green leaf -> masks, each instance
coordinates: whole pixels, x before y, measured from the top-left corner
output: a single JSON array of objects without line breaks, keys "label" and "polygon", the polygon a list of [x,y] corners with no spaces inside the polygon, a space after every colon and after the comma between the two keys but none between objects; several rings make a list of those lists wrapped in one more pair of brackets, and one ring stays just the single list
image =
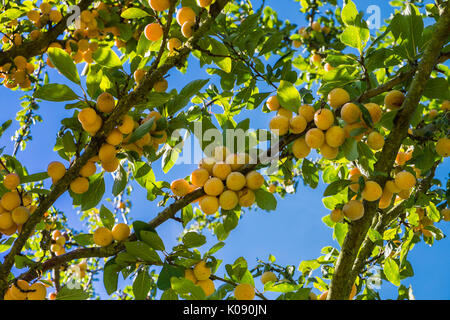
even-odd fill
[{"label": "green leaf", "polygon": [[48,101],[52,101],[56,102],[77,100],[78,95],[70,89],[67,85],[51,83],[38,88],[33,95],[36,98]]},{"label": "green leaf", "polygon": [[21,177],[20,180],[21,183],[27,183],[41,181],[46,179],[49,177],[47,173],[48,172],[40,172],[42,173],[38,173],[25,176]]},{"label": "green leaf", "polygon": [[299,92],[292,83],[287,81],[281,80],[277,90],[277,97],[281,106],[287,109],[292,111],[297,112],[301,104],[301,97]]},{"label": "green leaf", "polygon": [[347,138],[342,146],[342,149],[347,160],[352,161],[356,160],[358,157],[357,141],[356,140],[352,138]]},{"label": "green leaf", "polygon": [[107,47],[100,47],[94,52],[93,57],[94,61],[103,66],[110,68],[120,68],[122,67],[122,63],[120,59],[117,55],[111,48]]},{"label": "green leaf", "polygon": [[85,211],[90,209],[96,206],[101,200],[104,194],[105,190],[105,184],[103,176],[103,172],[98,174],[90,177],[90,181],[89,188],[87,192],[81,195],[81,210]]},{"label": "green leaf", "polygon": [[199,247],[206,243],[206,237],[202,235],[195,232],[188,232],[183,236],[182,241],[187,248],[190,248]]},{"label": "green leaf", "polygon": [[173,277],[184,277],[185,270],[183,267],[177,266],[173,266],[168,264],[164,264],[158,277],[157,283],[157,287],[161,290],[166,290],[170,288],[171,286],[170,279]]},{"label": "green leaf", "polygon": [[184,278],[180,278],[172,277],[170,281],[171,281],[171,288],[175,291],[180,294],[190,294],[189,298],[193,300],[205,300],[205,294],[202,288],[198,286],[196,286],[193,282],[189,280]]},{"label": "green leaf", "polygon": [[325,197],[334,195],[340,192],[346,188],[348,186],[353,183],[352,181],[348,180],[336,180],[329,184],[325,190],[323,196]]},{"label": "green leaf", "polygon": [[128,9],[127,9],[121,13],[121,17],[125,19],[131,19],[142,18],[150,15],[145,11],[141,9],[137,8],[130,8]]},{"label": "green leaf", "polygon": [[118,280],[118,276],[121,269],[119,265],[115,263],[115,259],[110,259],[105,263],[103,271],[103,283],[106,291],[108,295],[110,295],[117,290]]},{"label": "green leaf", "polygon": [[136,278],[134,279],[132,287],[134,296],[136,300],[145,300],[150,290],[151,285],[151,281],[152,281],[148,273],[148,269],[147,268],[143,268],[138,271]]},{"label": "green leaf", "polygon": [[161,300],[178,300],[178,295],[173,289],[169,288],[170,289],[165,290],[161,296]]},{"label": "green leaf", "polygon": [[73,238],[76,243],[82,246],[87,246],[92,245],[94,244],[93,239],[93,235],[91,234],[85,234],[81,233],[81,234],[74,235]]},{"label": "green leaf", "polygon": [[397,264],[393,259],[388,257],[385,261],[384,263],[383,270],[385,275],[387,279],[388,280],[396,286],[400,286],[400,277],[399,268]]},{"label": "green leaf", "polygon": [[[229,56],[229,52],[226,46],[222,43],[212,38],[208,39],[212,48],[211,51],[212,55]],[[230,57],[218,57],[216,56],[212,58],[215,64],[222,70],[227,73],[230,73],[232,69],[232,61]]]},{"label": "green leaf", "polygon": [[118,196],[125,188],[127,184],[128,180],[127,179],[127,174],[122,166],[120,164],[120,169],[118,173],[115,177],[112,192],[114,196]]},{"label": "green leaf", "polygon": [[103,226],[111,230],[115,224],[115,217],[113,213],[103,205],[102,205],[99,213]]},{"label": "green leaf", "polygon": [[89,293],[86,291],[82,289],[70,289],[66,286],[64,286],[58,293],[56,297],[56,300],[85,300],[89,297]]},{"label": "green leaf", "polygon": [[343,8],[341,12],[341,18],[345,25],[351,25],[355,24],[355,21],[358,15],[358,11],[355,4],[350,0],[348,0],[346,4]]},{"label": "green leaf", "polygon": [[363,51],[370,36],[370,32],[368,28],[355,26],[351,24],[349,27],[348,25],[340,36],[340,40],[345,44],[349,46],[358,49],[361,53]]},{"label": "green leaf", "polygon": [[170,101],[168,108],[169,115],[173,115],[180,110],[185,107],[193,96],[199,94],[200,90],[209,82],[209,79],[203,79],[201,80],[196,80],[192,81],[185,86],[176,97]]},{"label": "green leaf", "polygon": [[125,242],[126,251],[131,254],[145,261],[151,262],[162,263],[162,262],[159,256],[154,249],[153,249],[148,245],[145,243],[141,241],[137,241],[133,242]]},{"label": "green leaf", "polygon": [[336,239],[341,247],[342,247],[343,243],[344,240],[348,230],[348,225],[344,223],[336,223],[334,229],[334,231],[333,235]]},{"label": "green leaf", "polygon": [[444,78],[440,77],[436,78],[432,78],[427,81],[426,84],[423,94],[423,96],[428,98],[431,99],[450,99],[450,94],[449,85],[448,81]]},{"label": "green leaf", "polygon": [[52,63],[57,69],[60,73],[73,82],[80,85],[80,79],[77,71],[76,66],[73,60],[67,52],[60,48],[52,47],[47,50],[47,53]]},{"label": "green leaf", "polygon": [[148,231],[144,230],[140,232],[141,240],[147,244],[154,249],[162,251],[166,249],[163,242],[156,232]]},{"label": "green leaf", "polygon": [[134,130],[130,137],[128,141],[128,143],[132,143],[142,138],[145,134],[149,133],[152,127],[153,127],[154,119],[155,118],[152,118],[147,121],[139,126],[138,128]]},{"label": "green leaf", "polygon": [[270,211],[275,210],[276,210],[277,205],[277,201],[274,195],[271,193],[267,191],[262,189],[258,189],[253,191],[255,195],[257,206],[264,210]]}]

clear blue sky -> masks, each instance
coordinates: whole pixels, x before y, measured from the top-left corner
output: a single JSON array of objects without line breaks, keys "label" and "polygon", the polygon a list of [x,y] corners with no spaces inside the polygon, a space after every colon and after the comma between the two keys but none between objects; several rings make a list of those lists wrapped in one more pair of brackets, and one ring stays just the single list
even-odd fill
[{"label": "clear blue sky", "polygon": [[[277,264],[298,266],[301,261],[319,257],[321,248],[329,245],[338,247],[337,242],[332,239],[332,230],[323,224],[321,219],[330,212],[322,205],[322,195],[326,186],[322,182],[315,191],[300,185],[297,194],[288,196],[283,200],[279,200],[276,212],[269,213],[259,210],[248,211],[240,221],[238,227],[232,231],[226,242],[226,246],[217,253],[216,257],[224,261],[217,274],[222,277],[225,272],[223,266],[241,256],[246,258],[250,266],[255,265],[257,257],[266,261],[270,253],[277,258]],[[450,264],[450,241],[446,238],[430,247],[423,242],[415,246],[409,256],[416,275],[402,282],[405,286],[412,285],[414,294],[417,299],[450,299],[450,274],[447,269]],[[64,109],[63,103],[41,102],[39,113],[45,121],[32,127],[33,141],[29,142],[25,151],[20,151],[17,156],[20,161],[27,166],[30,173],[45,172],[48,162],[59,159],[57,153],[52,151],[61,119],[72,114]],[[157,201],[151,202],[146,200],[145,190],[136,184],[133,193],[133,208],[130,216],[135,220],[148,221],[162,209],[157,207]],[[298,25],[305,24],[304,16],[299,12],[299,2],[288,1],[269,0],[265,3],[277,11],[281,19],[287,19]],[[199,68],[198,61],[192,58],[187,75],[183,75],[175,71],[170,72],[169,89],[181,88],[191,80],[209,78],[207,74]],[[22,92],[13,92],[1,87],[0,93],[3,103],[3,109],[0,115],[0,123],[15,117],[15,113],[20,110],[19,100]],[[162,172],[160,161],[152,165],[157,179],[168,181],[183,177],[195,168],[195,165],[177,165],[166,175]],[[177,222],[170,221],[157,228],[158,233],[163,239],[167,248],[173,246],[182,229]],[[73,208],[71,199],[66,192],[55,204],[70,217],[75,228],[81,230],[86,229],[79,221],[78,208]],[[236,121],[251,117],[250,128],[267,128],[271,116],[256,110],[241,113]],[[13,145],[8,139],[19,126],[15,121],[0,140],[0,147],[6,146],[5,153],[12,153]],[[381,295],[383,299],[397,298],[397,287],[387,283],[382,286]],[[450,164],[448,159],[438,168],[437,177],[442,180],[448,179]],[[387,2],[377,2],[381,7],[382,19],[387,19],[392,11]],[[67,83],[64,79],[51,69],[49,73],[52,82]],[[202,252],[217,242],[216,238],[205,231],[208,241]],[[105,198],[111,198],[112,179],[108,177]],[[450,230],[450,223],[441,222],[437,226],[447,234]],[[108,298],[103,289],[101,277],[95,286],[104,298]],[[365,11],[368,5],[365,1],[355,1],[359,10]],[[261,92],[270,91],[268,87],[260,83]],[[257,287],[262,289],[259,279],[256,279]],[[104,201],[111,210],[112,206]],[[221,284],[216,282],[216,287]],[[256,6],[261,2],[257,1]]]}]

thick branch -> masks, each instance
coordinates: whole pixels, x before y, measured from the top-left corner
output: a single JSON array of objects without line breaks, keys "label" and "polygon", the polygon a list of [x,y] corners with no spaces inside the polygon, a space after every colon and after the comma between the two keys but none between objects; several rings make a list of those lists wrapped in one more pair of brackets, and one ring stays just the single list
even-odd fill
[{"label": "thick branch", "polygon": [[[439,54],[448,36],[448,30],[450,30],[450,3],[447,3],[445,11],[434,27],[433,35],[424,53],[407,94],[405,100],[394,121],[394,126],[386,141],[379,158],[374,168],[374,172],[378,172],[389,173],[393,167],[396,156],[404,138],[406,137],[411,118],[419,102],[427,82],[435,65],[438,61]],[[356,277],[351,271],[358,252],[370,226],[377,209],[377,203],[364,201],[365,215],[360,220],[353,222],[350,226],[342,247],[342,249],[336,264],[335,271],[331,284],[328,299],[345,299],[349,296],[351,289]],[[383,187],[388,177],[379,175],[371,178]]]}]

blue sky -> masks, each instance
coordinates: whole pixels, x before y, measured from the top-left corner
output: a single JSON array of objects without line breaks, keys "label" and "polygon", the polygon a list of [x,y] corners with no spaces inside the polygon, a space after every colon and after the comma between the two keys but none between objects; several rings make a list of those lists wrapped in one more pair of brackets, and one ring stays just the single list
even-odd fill
[{"label": "blue sky", "polygon": [[[337,242],[332,239],[332,231],[320,220],[330,212],[322,205],[322,195],[326,186],[321,182],[316,190],[312,190],[300,184],[297,194],[288,196],[282,200],[277,196],[278,202],[277,211],[268,213],[260,210],[252,210],[246,213],[226,241],[226,246],[215,255],[224,262],[217,274],[222,277],[225,273],[223,266],[241,256],[246,258],[251,267],[255,264],[257,258],[267,261],[269,254],[274,254],[277,264],[298,266],[301,261],[319,257],[321,248],[329,245],[338,247]],[[422,242],[414,247],[409,256],[416,275],[402,282],[406,286],[412,285],[416,299],[450,299],[450,276],[448,272],[450,241],[446,238],[437,242],[431,247]],[[45,121],[32,127],[33,141],[29,142],[25,151],[20,151],[16,157],[28,168],[30,173],[45,172],[48,162],[59,159],[57,153],[52,151],[61,119],[71,115],[71,111],[65,110],[63,103],[42,102],[38,112]],[[157,201],[150,202],[146,200],[145,190],[136,185],[132,194],[133,206],[130,217],[136,220],[148,221],[162,209],[157,207]],[[292,23],[302,25],[306,23],[303,16],[299,11],[300,4],[291,0],[268,0],[265,4],[277,10],[280,19],[287,19]],[[190,58],[191,62],[187,74],[183,75],[175,71],[170,72],[169,89],[175,88],[179,90],[191,80],[209,78],[207,74],[199,68],[198,60]],[[20,102],[21,92],[14,92],[1,87],[0,93],[3,103],[3,108],[0,118],[0,123],[15,117],[15,113],[20,110]],[[160,161],[152,165],[158,180],[171,181],[185,176],[194,169],[197,165],[175,165],[167,175],[162,172]],[[163,239],[167,248],[173,246],[182,229],[177,222],[169,221],[157,228],[158,233]],[[264,114],[258,110],[244,112],[238,116],[237,121],[251,117],[250,127],[267,129],[272,115]],[[74,224],[76,229],[84,228],[67,192],[55,204],[60,210],[64,210]],[[18,122],[14,123],[0,140],[0,147],[6,146],[5,153],[12,153],[13,145],[9,138],[18,127]],[[382,284],[381,297],[387,299],[397,298],[397,288],[391,284]],[[437,177],[443,181],[448,178],[450,163],[448,159],[438,168]],[[381,6],[382,19],[387,19],[392,11],[387,2],[378,1],[373,3]],[[53,70],[49,70],[51,82],[68,83]],[[203,252],[217,242],[216,238],[205,231],[209,243],[199,250]],[[105,199],[111,197],[112,180],[108,176]],[[447,234],[450,230],[450,223],[442,222],[436,225]],[[364,1],[354,1],[359,9],[365,11],[370,2]],[[103,298],[107,298],[100,280],[95,286]],[[268,92],[270,88],[260,83],[261,92]],[[258,279],[256,279],[258,289],[263,289]],[[112,209],[111,205],[103,201],[105,205]],[[80,73],[83,65],[79,64]],[[255,1],[256,7],[260,1]],[[221,284],[216,282],[216,287]]]}]

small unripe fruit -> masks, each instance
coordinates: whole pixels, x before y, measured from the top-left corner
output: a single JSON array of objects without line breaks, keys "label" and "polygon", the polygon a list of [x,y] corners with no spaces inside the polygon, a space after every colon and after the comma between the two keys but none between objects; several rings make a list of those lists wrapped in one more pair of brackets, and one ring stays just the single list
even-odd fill
[{"label": "small unripe fruit", "polygon": [[331,107],[335,109],[341,106],[350,101],[350,97],[347,91],[341,88],[336,88],[332,90],[331,90],[328,95],[328,103]]},{"label": "small unripe fruit", "polygon": [[255,296],[255,290],[253,286],[249,284],[245,283],[237,285],[234,291],[234,295],[237,300],[253,300]]},{"label": "small unripe fruit", "polygon": [[114,240],[119,241],[123,241],[127,239],[130,235],[130,229],[128,225],[124,223],[119,223],[114,226],[111,232],[114,239]]},{"label": "small unripe fruit", "polygon": [[93,240],[96,245],[104,247],[110,245],[113,241],[113,237],[112,233],[108,228],[104,227],[100,227],[94,231]]},{"label": "small unripe fruit", "polygon": [[348,218],[353,221],[358,220],[362,218],[364,214],[364,207],[361,201],[355,200],[350,200],[349,202],[344,205],[343,210],[344,215]]}]

